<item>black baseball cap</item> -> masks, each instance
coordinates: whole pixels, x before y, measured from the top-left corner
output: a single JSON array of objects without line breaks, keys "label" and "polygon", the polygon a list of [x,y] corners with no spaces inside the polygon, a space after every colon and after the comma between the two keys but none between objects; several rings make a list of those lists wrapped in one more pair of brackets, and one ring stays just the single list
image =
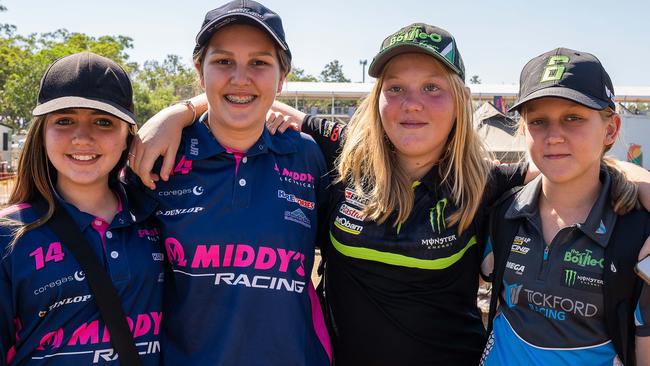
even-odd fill
[{"label": "black baseball cap", "polygon": [[34,116],[39,116],[59,110],[70,108],[85,108],[101,110],[117,117],[131,124],[135,124],[132,86],[129,77],[121,66],[109,59],[90,52],[82,52],[58,59],[50,65],[42,78],[38,95],[37,105],[32,112]]},{"label": "black baseball cap", "polygon": [[389,60],[398,55],[405,53],[422,53],[430,55],[436,58],[460,76],[464,82],[465,74],[464,65],[455,40],[453,36],[445,30],[434,26],[422,23],[415,23],[400,29],[395,33],[387,37],[383,42],[378,53],[374,58],[368,70],[369,75],[376,78],[380,75],[382,70]]},{"label": "black baseball cap", "polygon": [[521,73],[518,99],[509,111],[518,110],[525,102],[544,97],[557,97],[567,99],[590,108],[600,110],[610,107],[615,110],[614,91],[611,79],[598,59],[590,53],[564,48],[557,48],[534,58],[525,65]]},{"label": "black baseball cap", "polygon": [[275,41],[291,60],[291,53],[285,39],[285,35],[281,19],[279,15],[258,2],[250,0],[234,0],[223,5],[206,13],[205,17],[200,30],[196,37],[195,53],[209,41],[214,33],[219,29],[227,25],[235,23],[242,24],[249,24],[257,26],[263,30]]}]

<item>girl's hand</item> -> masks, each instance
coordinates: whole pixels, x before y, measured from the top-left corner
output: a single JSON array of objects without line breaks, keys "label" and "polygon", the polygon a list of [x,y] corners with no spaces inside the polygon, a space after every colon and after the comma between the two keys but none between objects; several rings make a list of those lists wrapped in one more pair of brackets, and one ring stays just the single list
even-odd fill
[{"label": "girl's hand", "polygon": [[302,124],[306,114],[288,105],[276,100],[267,114],[267,119],[266,124],[267,128],[271,134],[275,134],[277,130],[282,133],[291,128],[297,131],[301,131]]}]

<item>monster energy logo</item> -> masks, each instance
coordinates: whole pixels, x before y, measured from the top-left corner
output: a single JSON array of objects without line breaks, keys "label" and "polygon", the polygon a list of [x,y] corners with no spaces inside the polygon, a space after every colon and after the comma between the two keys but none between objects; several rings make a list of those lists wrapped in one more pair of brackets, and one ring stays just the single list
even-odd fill
[{"label": "monster energy logo", "polygon": [[557,55],[549,58],[547,65],[544,70],[542,77],[541,82],[553,81],[561,79],[566,69],[564,64],[569,63],[570,60],[568,56],[562,55]]},{"label": "monster energy logo", "polygon": [[440,43],[442,40],[442,36],[436,33],[429,34],[425,32],[422,32],[419,26],[411,28],[411,30],[403,33],[399,33],[392,36],[388,46],[391,46],[397,43],[409,41],[414,41],[416,42],[429,40],[436,43]]},{"label": "monster energy logo", "polygon": [[446,229],[445,214],[444,212],[448,201],[445,197],[444,199],[439,200],[435,206],[430,209],[430,223],[433,231],[439,234]]},{"label": "monster energy logo", "polygon": [[564,272],[565,272],[565,276],[564,280],[566,285],[569,286],[569,287],[574,285],[576,281],[577,276],[577,272],[574,270],[569,269],[565,269]]}]

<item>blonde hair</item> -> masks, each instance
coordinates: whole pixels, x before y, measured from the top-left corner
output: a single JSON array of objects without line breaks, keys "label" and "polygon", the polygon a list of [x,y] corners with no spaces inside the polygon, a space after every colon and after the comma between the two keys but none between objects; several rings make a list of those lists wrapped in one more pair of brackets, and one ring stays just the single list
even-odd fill
[{"label": "blonde hair", "polygon": [[[411,180],[398,162],[392,146],[383,128],[378,106],[384,77],[382,72],[369,95],[363,101],[349,123],[341,153],[335,164],[338,175],[335,181],[351,185],[357,193],[368,201],[363,213],[370,219],[382,225],[395,210],[397,214],[394,226],[404,223],[410,215],[414,204],[414,194]],[[485,158],[489,155],[473,129],[472,116],[472,104],[464,83],[457,74],[445,67],[446,77],[450,85],[456,113],[456,120],[447,140],[445,150],[439,161],[439,169],[442,185],[449,189],[453,203],[460,209],[446,217],[446,224],[450,226],[458,223],[459,234],[469,227],[478,209],[489,174],[491,164]]]},{"label": "blonde hair", "polygon": [[[48,208],[46,214],[31,223],[26,224],[5,218],[1,219],[2,224],[16,227],[13,233],[13,238],[9,246],[10,250],[20,238],[29,231],[45,224],[53,215],[55,206],[53,186],[56,180],[57,174],[55,169],[48,159],[45,143],[45,129],[47,114],[32,119],[18,163],[16,182],[8,200],[7,206],[23,203],[29,203],[39,200],[45,200]],[[125,165],[128,157],[128,148],[138,128],[133,124],[128,124],[127,148],[122,154],[117,164],[109,173],[109,182],[117,182],[120,172]]]},{"label": "blonde hair", "polygon": [[[611,180],[610,199],[611,204],[614,211],[617,215],[623,215],[634,209],[639,207],[638,194],[638,186],[628,180],[624,171],[619,166],[616,159],[604,155],[613,147],[614,143],[604,146],[601,155],[601,165],[607,170],[610,175]],[[605,121],[618,115],[614,109],[608,107],[598,111],[602,120]],[[521,116],[518,129],[521,134],[525,131],[525,124],[527,112],[525,103],[521,109]]]}]

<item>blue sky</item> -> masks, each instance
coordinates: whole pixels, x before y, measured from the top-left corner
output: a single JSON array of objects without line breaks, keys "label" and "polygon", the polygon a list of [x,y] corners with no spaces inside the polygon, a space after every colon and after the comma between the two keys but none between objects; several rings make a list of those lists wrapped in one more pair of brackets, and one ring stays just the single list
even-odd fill
[{"label": "blue sky", "polygon": [[[593,53],[602,61],[616,85],[650,86],[650,1],[623,0],[615,1],[592,0],[558,1],[441,1],[332,0],[324,1],[300,0],[266,0],[262,2],[282,16],[288,41],[294,56],[294,64],[317,76],[327,62],[337,58],[343,65],[345,73],[352,81],[361,81],[362,71],[359,61],[365,58],[370,63],[382,40],[391,33],[412,22],[424,22],[447,29],[455,36],[469,76],[477,74],[485,84],[518,83],[520,70],[530,58],[559,46],[563,46]],[[114,0],[0,0],[9,12],[0,13],[0,22],[16,24],[19,33],[46,32],[61,28],[93,35],[124,35],[134,38],[134,49],[129,51],[132,61],[142,62],[151,59],[161,60],[168,54],[178,54],[189,64],[195,36],[207,11],[224,3],[222,1],[190,0],[181,1]]]}]

